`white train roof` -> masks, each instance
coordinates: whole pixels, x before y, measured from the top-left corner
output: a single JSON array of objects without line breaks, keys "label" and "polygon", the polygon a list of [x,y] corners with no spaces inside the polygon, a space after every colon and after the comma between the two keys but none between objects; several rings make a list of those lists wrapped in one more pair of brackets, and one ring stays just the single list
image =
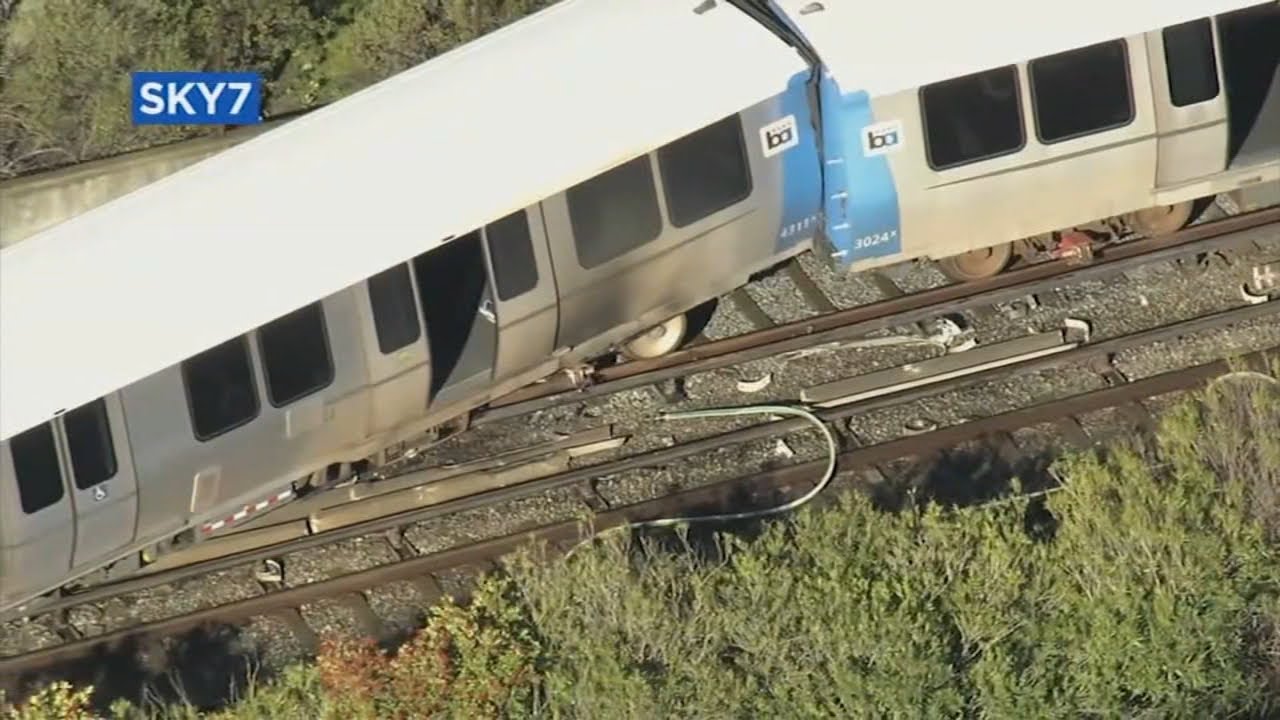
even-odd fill
[{"label": "white train roof", "polygon": [[808,68],[796,52],[725,1],[695,14],[696,0],[569,0],[0,251],[0,440],[182,360],[502,215],[536,201],[784,90],[787,78]]},{"label": "white train roof", "polygon": [[890,2],[839,0],[773,0],[820,56],[821,60],[844,92],[862,90],[874,97],[1078,47],[1148,31],[1202,17],[1261,4],[1256,0],[1073,0],[1069,2],[1010,2],[1006,0],[897,0]]}]

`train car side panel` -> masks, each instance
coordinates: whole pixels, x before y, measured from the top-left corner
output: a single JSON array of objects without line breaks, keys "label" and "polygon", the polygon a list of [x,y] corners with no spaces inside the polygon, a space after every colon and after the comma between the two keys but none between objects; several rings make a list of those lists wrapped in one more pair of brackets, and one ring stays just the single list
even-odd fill
[{"label": "train car side panel", "polygon": [[[998,68],[875,100],[876,116],[902,119],[909,145],[891,158],[903,207],[904,257],[941,258],[1152,205],[1156,165],[1155,120],[1143,37],[1138,36],[1022,64]],[[1085,72],[1091,73],[1091,88],[1072,83]],[[1039,88],[1031,78],[1039,74]]]},{"label": "train car side panel", "polygon": [[0,452],[0,565],[3,575],[0,597],[43,591],[65,580],[68,572],[91,570],[125,549],[135,538],[137,493],[127,432],[120,401],[114,394],[74,409],[54,420],[15,436]]},{"label": "train car side panel", "polygon": [[134,541],[137,521],[137,485],[123,409],[118,394],[113,394],[66,413],[60,418],[61,438],[65,446],[66,466],[76,519],[75,544],[72,566],[78,568],[109,558]]},{"label": "train car side panel", "polygon": [[16,435],[0,445],[0,601],[9,602],[58,583],[67,575],[74,547],[74,512],[61,472],[56,440],[51,425],[46,423]]},{"label": "train car side panel", "polygon": [[558,326],[558,297],[544,222],[540,206],[533,206],[486,225],[483,231],[486,260],[495,290],[493,311],[498,329],[494,382],[501,382],[528,371],[552,360]]},{"label": "train car side panel", "polygon": [[[802,245],[806,247],[820,233],[823,189],[822,170],[818,150],[818,119],[814,115],[814,89],[810,82],[814,73],[804,72],[792,76],[785,93],[775,100],[775,112],[778,119],[759,129],[762,152],[769,157],[781,152],[783,207],[776,252],[785,253]],[[786,135],[794,127],[794,138]]]},{"label": "train car side panel", "polygon": [[[561,302],[561,320],[557,345],[587,356],[745,282],[749,274],[777,262],[783,195],[782,162],[789,152],[797,152],[798,135],[770,147],[768,129],[780,129],[779,103],[774,98],[721,120],[543,202]],[[789,132],[807,117],[785,122]]]},{"label": "train car side panel", "polygon": [[1228,138],[1227,108],[1213,18],[1204,18],[1145,34],[1158,136],[1157,186],[1168,186],[1222,171],[1226,166]]},{"label": "train car side panel", "polygon": [[[0,270],[0,306],[13,313],[0,327],[0,439],[47,420],[60,410],[108,393],[330,293],[339,291],[412,255],[636,157],[732,112],[774,96],[796,72],[808,69],[799,54],[734,6],[722,2],[698,11],[681,3],[567,0],[241,144],[4,249]],[[239,278],[238,293],[188,293],[190,278],[172,273],[135,273],[142,265],[180,267],[194,263],[208,274]],[[56,274],[92,303],[67,303],[63,286],[51,291],[44,279]],[[78,359],[84,346],[102,348],[90,366]],[[268,226],[288,228],[262,244],[259,232]],[[552,112],[524,112],[513,125],[512,108],[552,108]],[[464,113],[439,112],[440,103],[464,103]],[[299,257],[317,257],[304,272],[296,272]],[[47,330],[61,327],[74,341]],[[117,342],[122,332],[135,342]]]},{"label": "train car side panel", "polygon": [[342,448],[367,438],[368,416],[367,370],[361,348],[349,339],[359,337],[359,313],[350,290],[300,309],[244,336],[240,336],[126,388],[123,395],[136,450],[136,461],[141,485],[140,526],[147,537],[177,531],[194,517],[204,517],[231,505],[254,502],[327,465],[330,457],[342,455]]},{"label": "train car side panel", "polygon": [[417,287],[409,264],[402,262],[373,276],[354,288],[353,295],[361,318],[358,322],[360,339],[364,348],[369,387],[369,413],[368,431],[373,434],[389,431],[422,415],[426,408],[431,376],[431,366],[417,298]]}]

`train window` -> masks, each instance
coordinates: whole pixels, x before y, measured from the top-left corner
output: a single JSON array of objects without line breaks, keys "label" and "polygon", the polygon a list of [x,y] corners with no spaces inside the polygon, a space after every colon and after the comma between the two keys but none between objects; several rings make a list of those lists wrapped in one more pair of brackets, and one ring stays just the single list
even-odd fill
[{"label": "train window", "polygon": [[188,402],[195,438],[205,442],[245,424],[257,417],[260,407],[247,343],[243,335],[201,353],[183,362],[181,370],[188,397]]},{"label": "train window", "polygon": [[661,232],[662,222],[649,157],[643,155],[570,188],[567,192],[567,202],[579,263],[585,269],[593,268],[639,247],[657,238]]},{"label": "train window", "polygon": [[422,336],[409,268],[406,263],[401,263],[369,278],[367,282],[367,288],[372,310],[374,325],[380,351],[384,354],[393,353],[417,341]]},{"label": "train window", "polygon": [[281,407],[327,387],[334,380],[334,367],[325,327],[324,313],[321,303],[315,302],[270,322],[258,329],[258,340],[264,366],[269,401],[276,407]]},{"label": "train window", "polygon": [[684,227],[738,202],[750,195],[752,187],[741,122],[735,114],[666,145],[658,151],[659,166],[671,222],[675,227]]},{"label": "train window", "polygon": [[75,484],[78,489],[85,490],[106,481],[117,473],[117,463],[106,405],[102,398],[66,413],[63,418]]},{"label": "train window", "polygon": [[25,513],[32,514],[56,503],[64,497],[64,489],[52,427],[49,422],[13,436],[9,443],[17,481],[21,507]]},{"label": "train window", "polygon": [[1211,100],[1220,93],[1214,51],[1212,26],[1208,17],[1165,28],[1162,32],[1168,81],[1172,103],[1180,107]]},{"label": "train window", "polygon": [[1017,68],[1011,65],[931,84],[921,88],[920,98],[926,143],[926,157],[931,168],[941,170],[1015,153],[1025,147],[1025,134],[1021,110]]},{"label": "train window", "polygon": [[1066,140],[1127,125],[1134,119],[1134,107],[1130,87],[1127,52],[1124,40],[1116,40],[1060,53],[1033,60],[1028,64],[1036,126],[1040,140],[1047,144]]},{"label": "train window", "polygon": [[510,300],[536,287],[538,280],[536,260],[526,211],[521,210],[486,226],[484,234],[493,266],[494,279],[500,300]]}]

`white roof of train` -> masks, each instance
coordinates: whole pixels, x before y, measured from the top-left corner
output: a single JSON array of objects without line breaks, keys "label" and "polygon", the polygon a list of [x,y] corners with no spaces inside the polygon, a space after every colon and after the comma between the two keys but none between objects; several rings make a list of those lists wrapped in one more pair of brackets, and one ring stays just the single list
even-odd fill
[{"label": "white roof of train", "polygon": [[1266,3],[1253,0],[1080,0],[1045,2],[1010,2],[1006,0],[895,0],[891,2],[854,2],[850,0],[774,0],[809,42],[844,91],[862,90],[874,97],[1086,45],[1154,30],[1181,22]]},{"label": "white roof of train", "polygon": [[806,65],[797,53],[726,2],[695,15],[696,0],[569,0],[0,251],[0,440],[184,359],[504,214],[545,197],[778,92]]}]

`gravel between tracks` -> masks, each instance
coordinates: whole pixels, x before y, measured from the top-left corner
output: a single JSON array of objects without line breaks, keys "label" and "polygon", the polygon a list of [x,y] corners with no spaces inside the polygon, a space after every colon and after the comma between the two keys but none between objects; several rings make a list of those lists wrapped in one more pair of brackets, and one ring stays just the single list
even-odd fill
[{"label": "gravel between tracks", "polygon": [[[761,360],[735,369],[691,375],[685,386],[689,400],[673,404],[648,387],[482,426],[431,449],[426,458],[466,460],[554,438],[556,434],[612,423],[618,433],[632,436],[623,448],[576,461],[593,465],[610,457],[671,445],[674,438],[699,437],[759,420],[655,422],[661,410],[792,400],[803,387],[938,355],[941,349],[918,343],[919,331],[911,326],[877,334],[882,337],[901,336],[904,345],[836,350],[785,361]],[[1215,262],[1202,272],[1183,272],[1169,264],[1132,272],[1124,277],[1041,294],[1035,307],[1016,307],[969,317],[976,339],[983,345],[1059,327],[1064,316],[1089,320],[1096,340],[1240,305],[1239,287],[1255,262],[1280,260],[1280,233],[1259,248],[1232,255],[1231,265]],[[875,442],[900,436],[907,421],[924,419],[941,426],[1103,386],[1095,373],[1067,368],[1038,372],[1000,383],[938,395],[906,407],[877,410],[854,417],[849,426],[862,442]],[[725,448],[663,468],[629,471],[601,479],[597,489],[613,505],[634,502],[735,475],[748,466],[764,467],[820,457],[824,449],[816,432],[806,431],[789,436],[783,445],[772,439]],[[235,600],[260,592],[251,568],[241,568],[72,611],[71,622],[82,630],[95,632]],[[427,553],[531,526],[577,517],[583,510],[583,499],[575,490],[562,490],[498,507],[481,509],[411,526],[404,536],[418,552]],[[1118,355],[1117,367],[1134,379],[1217,358],[1280,344],[1280,321],[1271,318]],[[373,536],[286,557],[285,583],[290,586],[391,561],[396,556],[383,538]],[[233,650],[252,655],[267,670],[298,656],[300,648],[279,620],[262,617],[241,630]],[[406,632],[420,620],[423,602],[411,584],[397,583],[369,592],[370,605],[395,634]],[[841,277],[808,255],[800,263],[837,307],[846,308],[883,297],[866,277]],[[754,283],[748,293],[780,323],[814,314],[783,272]],[[0,625],[0,651],[6,654],[57,644],[49,618]],[[343,606],[323,601],[303,610],[316,631],[358,631],[354,616]],[[886,272],[907,293],[943,283],[932,266],[912,264]],[[723,302],[704,333],[713,339],[741,333],[751,328],[731,302]],[[1023,447],[1048,449],[1058,445],[1056,430],[1043,426],[1013,433]],[[769,372],[773,381],[759,393],[742,393],[734,385],[740,379],[758,379]],[[1091,413],[1085,424],[1091,431],[1115,424],[1112,412]],[[1152,410],[1168,401],[1153,401]]]}]

